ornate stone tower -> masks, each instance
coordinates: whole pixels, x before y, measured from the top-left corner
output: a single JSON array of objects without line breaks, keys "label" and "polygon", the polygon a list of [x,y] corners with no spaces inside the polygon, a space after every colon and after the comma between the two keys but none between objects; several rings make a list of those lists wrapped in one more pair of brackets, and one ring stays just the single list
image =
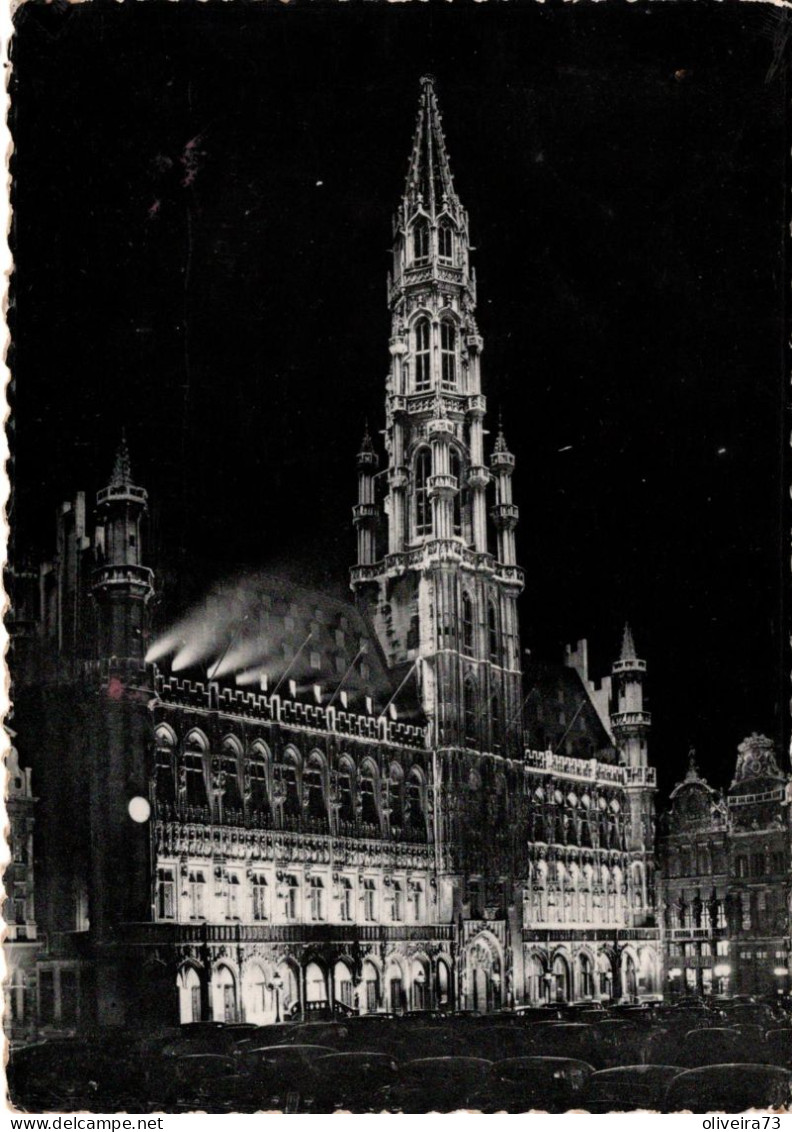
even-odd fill
[{"label": "ornate stone tower", "polygon": [[646,662],[637,656],[630,625],[625,624],[620,657],[612,666],[612,694],[611,729],[621,762],[626,768],[626,795],[629,808],[629,820],[626,825],[626,847],[631,853],[640,855],[644,866],[642,873],[646,889],[642,894],[642,907],[649,908],[654,906],[655,773],[648,763],[648,736],[651,725],[651,715],[644,710],[643,693],[643,681],[646,674]]},{"label": "ornate stone tower", "polygon": [[88,901],[95,974],[96,1019],[104,1024],[122,1025],[140,1014],[146,999],[145,983],[155,976],[141,968],[139,951],[125,949],[129,931],[152,916],[152,866],[148,799],[152,732],[149,705],[153,694],[144,660],[147,605],[154,592],[154,572],[143,564],[142,523],[147,507],[147,491],[133,483],[126,440],[122,438],[109,484],[97,493],[96,565],[91,586],[97,609],[97,681],[85,705],[81,772],[87,777],[88,807],[84,816],[89,840]]},{"label": "ornate stone tower", "polygon": [[615,742],[621,754],[621,761],[630,767],[646,767],[648,763],[648,735],[651,725],[651,716],[643,708],[643,682],[646,672],[646,661],[637,658],[631,629],[627,623],[624,629],[620,657],[612,667],[613,710],[611,714],[611,727]]},{"label": "ornate stone tower", "polygon": [[104,659],[112,658],[142,660],[145,652],[144,639],[146,607],[153,593],[153,572],[142,564],[142,521],[147,509],[147,491],[132,482],[129,453],[125,437],[122,437],[109,484],[97,493],[96,567],[92,581],[92,589],[99,611],[98,656]]},{"label": "ornate stone tower", "polygon": [[[387,493],[381,507],[373,501],[374,454],[366,442],[358,459],[360,490],[354,519],[358,528],[358,564],[352,571],[352,586],[359,604],[373,622],[390,666],[397,668],[415,664],[432,746],[519,755],[521,736],[521,667],[516,602],[523,585],[522,571],[516,566],[513,532],[518,516],[509,484],[515,463],[500,432],[488,471],[484,451],[485,398],[482,394],[480,360],[483,344],[475,320],[476,286],[471,266],[467,214],[456,193],[450,171],[432,77],[423,77],[419,113],[404,192],[394,219],[393,269],[387,285],[392,324],[390,345],[391,363],[386,385]],[[488,544],[487,493],[494,476],[496,488],[491,517],[498,533],[496,555]],[[375,551],[372,531],[384,509],[388,539],[384,552]]]}]

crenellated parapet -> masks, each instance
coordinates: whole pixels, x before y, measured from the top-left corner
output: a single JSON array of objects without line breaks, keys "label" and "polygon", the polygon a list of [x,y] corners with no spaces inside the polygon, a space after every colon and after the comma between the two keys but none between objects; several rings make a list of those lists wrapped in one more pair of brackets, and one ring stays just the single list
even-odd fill
[{"label": "crenellated parapet", "polygon": [[157,699],[164,705],[208,711],[218,711],[225,715],[253,721],[282,724],[291,727],[413,749],[423,749],[425,745],[425,731],[423,727],[400,722],[385,715],[363,715],[338,708],[285,698],[276,693],[253,692],[167,676],[157,671],[155,665],[154,688]]}]

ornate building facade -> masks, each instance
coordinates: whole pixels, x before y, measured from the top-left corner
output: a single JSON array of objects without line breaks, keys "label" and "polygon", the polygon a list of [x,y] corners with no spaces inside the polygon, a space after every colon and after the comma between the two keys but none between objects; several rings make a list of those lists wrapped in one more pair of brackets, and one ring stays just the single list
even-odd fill
[{"label": "ornate building facade", "polygon": [[715,790],[700,776],[692,753],[686,778],[672,791],[670,809],[663,819],[659,848],[659,900],[662,911],[665,960],[670,993],[769,995],[789,989],[790,942],[789,935],[789,896],[790,846],[789,779],[779,770],[771,741],[754,733],[740,745],[733,779],[726,793]]},{"label": "ornate building facade", "polygon": [[[123,444],[109,484],[98,493],[96,530],[87,531],[84,501],[62,510],[57,561],[40,575],[58,580],[54,594],[21,570],[16,667],[16,726],[41,794],[45,943],[40,962],[79,972],[83,1012],[101,1022],[213,1018],[264,1021],[315,1011],[487,1010],[525,1002],[657,995],[661,979],[653,868],[655,774],[646,754],[651,721],[643,702],[644,664],[627,629],[605,693],[594,691],[578,652],[556,673],[544,666],[541,693],[526,710],[517,611],[523,579],[515,554],[514,460],[501,429],[487,458],[481,355],[467,217],[453,186],[432,79],[425,78],[406,186],[394,220],[390,362],[385,388],[385,472],[368,434],[358,455],[357,562],[351,573],[354,607],[268,578],[238,597],[234,631],[213,654],[193,648],[179,627],[145,648],[156,579],[145,559],[146,490],[135,484]],[[525,745],[543,729],[552,750]],[[565,694],[578,705],[566,719]]]},{"label": "ornate building facade", "polygon": [[15,1039],[25,1038],[35,1032],[37,1016],[37,928],[35,902],[34,835],[35,818],[33,793],[30,768],[20,767],[17,749],[12,746],[6,759],[7,785],[6,807],[9,821],[8,843],[10,860],[4,872],[5,904],[3,918],[5,922],[5,956],[8,968],[5,1018],[8,1034]]}]

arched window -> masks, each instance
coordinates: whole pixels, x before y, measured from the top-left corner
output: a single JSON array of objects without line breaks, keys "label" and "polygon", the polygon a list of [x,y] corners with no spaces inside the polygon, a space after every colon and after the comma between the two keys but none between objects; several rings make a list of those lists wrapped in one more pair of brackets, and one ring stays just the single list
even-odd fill
[{"label": "arched window", "polygon": [[186,803],[191,806],[207,806],[208,800],[204,764],[205,754],[208,748],[208,742],[201,732],[193,731],[186,738],[183,751],[180,779],[180,792],[183,788]]},{"label": "arched window", "polygon": [[298,818],[301,812],[298,776],[298,757],[294,751],[287,751],[282,770],[283,781],[285,788],[284,815],[288,818]]},{"label": "arched window", "polygon": [[463,701],[464,713],[464,742],[466,746],[476,748],[478,744],[476,689],[474,680],[469,677],[464,681],[464,697]]},{"label": "arched window", "polygon": [[593,965],[588,955],[584,953],[580,953],[579,961],[580,995],[584,998],[593,998],[594,992],[594,976]]},{"label": "arched window", "polygon": [[263,743],[256,742],[253,746],[247,768],[247,780],[246,784],[249,800],[248,804],[251,812],[262,817],[268,816],[271,811],[268,785],[269,753]]},{"label": "arched window", "polygon": [[421,218],[416,221],[413,228],[413,258],[416,263],[423,262],[429,258],[430,250],[430,235],[429,224],[425,219]]},{"label": "arched window", "polygon": [[450,474],[455,477],[457,484],[457,490],[453,500],[453,534],[456,536],[462,536],[462,462],[458,451],[453,447],[450,452]]},{"label": "arched window", "polygon": [[429,319],[423,317],[414,325],[415,380],[415,392],[427,391],[431,383],[431,329]]},{"label": "arched window", "polygon": [[508,815],[508,793],[506,780],[504,774],[500,773],[496,776],[495,785],[495,817],[499,827],[504,828]]},{"label": "arched window", "polygon": [[456,386],[457,376],[456,354],[457,346],[457,337],[455,324],[448,319],[444,319],[441,323],[440,329],[441,347],[441,376],[443,385],[451,387]]},{"label": "arched window", "polygon": [[339,766],[338,777],[339,809],[339,821],[350,823],[354,821],[354,813],[352,779],[352,766],[347,758],[343,758]]},{"label": "arched window", "polygon": [[361,821],[366,824],[378,826],[380,821],[376,803],[377,777],[376,770],[372,763],[366,760],[361,767],[359,779],[359,785],[361,809]]},{"label": "arched window", "polygon": [[438,255],[440,260],[446,262],[453,262],[453,231],[452,226],[445,222],[441,222],[438,231]]},{"label": "arched window", "polygon": [[156,776],[156,796],[158,801],[173,804],[176,799],[174,772],[174,762],[176,739],[174,732],[167,724],[162,724],[156,730],[156,752],[155,756]]},{"label": "arched window", "polygon": [[409,826],[413,832],[425,833],[425,823],[423,797],[423,782],[419,771],[414,768],[409,775],[407,783],[407,794],[409,813]]},{"label": "arched window", "polygon": [[414,491],[415,505],[415,533],[418,538],[431,534],[432,528],[431,502],[428,495],[428,481],[431,474],[431,455],[429,449],[424,447],[419,450],[416,456],[415,463]]},{"label": "arched window", "polygon": [[500,645],[498,627],[498,620],[497,611],[494,603],[490,601],[488,604],[488,644],[489,658],[492,663],[498,664],[500,661]]},{"label": "arched window", "polygon": [[239,781],[239,771],[242,749],[238,741],[230,735],[223,743],[221,761],[223,792],[222,801],[224,818],[242,814],[242,799]]},{"label": "arched window", "polygon": [[467,593],[463,593],[462,598],[462,650],[465,655],[473,656],[473,612],[471,599]]},{"label": "arched window", "polygon": [[388,796],[390,811],[390,823],[392,829],[401,829],[404,822],[403,789],[403,773],[398,764],[392,764],[388,784]]},{"label": "arched window", "polygon": [[493,752],[500,752],[502,745],[502,724],[499,698],[497,694],[493,694],[490,701],[491,725],[492,744]]},{"label": "arched window", "polygon": [[304,773],[303,786],[307,807],[308,817],[319,821],[327,819],[327,809],[325,800],[323,766],[321,758],[318,754],[314,753],[309,760],[308,765]]}]

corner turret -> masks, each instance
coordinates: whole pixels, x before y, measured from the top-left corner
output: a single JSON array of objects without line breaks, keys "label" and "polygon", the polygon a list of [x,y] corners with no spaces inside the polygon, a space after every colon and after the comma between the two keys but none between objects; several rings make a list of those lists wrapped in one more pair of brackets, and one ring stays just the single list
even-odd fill
[{"label": "corner turret", "polygon": [[142,660],[145,652],[144,642],[146,607],[154,591],[152,570],[143,565],[142,527],[147,508],[147,491],[133,483],[130,456],[126,439],[123,435],[109,481],[97,494],[96,565],[92,579],[92,591],[99,610],[99,626],[98,653],[100,659],[107,658]]}]

